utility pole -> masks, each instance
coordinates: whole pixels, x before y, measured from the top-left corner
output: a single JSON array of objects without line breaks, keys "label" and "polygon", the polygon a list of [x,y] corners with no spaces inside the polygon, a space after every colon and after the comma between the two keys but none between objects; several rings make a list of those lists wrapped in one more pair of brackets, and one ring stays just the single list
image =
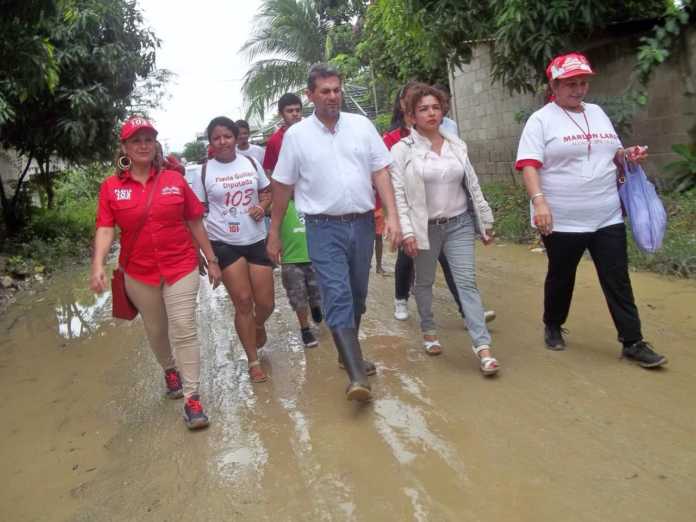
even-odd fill
[{"label": "utility pole", "polygon": [[376,83],[373,68],[371,64],[371,62],[369,65],[371,81],[372,85],[373,95],[374,100],[375,116],[379,114],[378,107],[377,93],[376,88]]}]

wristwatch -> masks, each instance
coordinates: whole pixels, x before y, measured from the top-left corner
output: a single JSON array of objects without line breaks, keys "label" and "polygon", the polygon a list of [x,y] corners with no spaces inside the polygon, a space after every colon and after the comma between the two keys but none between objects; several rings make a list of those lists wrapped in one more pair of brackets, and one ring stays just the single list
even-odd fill
[{"label": "wristwatch", "polygon": [[208,263],[212,263],[219,264],[219,260],[217,256],[214,255],[208,258],[207,259]]}]

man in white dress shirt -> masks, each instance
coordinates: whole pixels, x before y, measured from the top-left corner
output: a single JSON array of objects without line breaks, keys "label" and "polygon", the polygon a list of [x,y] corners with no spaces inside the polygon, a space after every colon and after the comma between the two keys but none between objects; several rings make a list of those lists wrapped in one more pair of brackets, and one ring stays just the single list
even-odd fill
[{"label": "man in white dress shirt", "polygon": [[360,319],[365,310],[369,273],[374,244],[374,215],[375,199],[373,187],[377,190],[387,213],[384,237],[391,241],[393,249],[400,243],[401,237],[392,184],[387,168],[392,160],[378,133],[370,121],[363,116],[341,112],[342,98],[342,81],[338,71],[324,64],[317,64],[310,69],[306,94],[315,107],[314,114],[289,128],[285,134],[279,159],[274,171],[271,227],[267,242],[268,253],[275,262],[280,262],[282,246],[279,236],[281,223],[293,190],[296,209],[304,214],[309,255],[318,277],[326,322],[332,332],[341,365],[347,369],[350,382],[345,394],[349,400],[368,400],[372,397],[367,375],[375,373],[375,365],[363,359],[358,337]]}]

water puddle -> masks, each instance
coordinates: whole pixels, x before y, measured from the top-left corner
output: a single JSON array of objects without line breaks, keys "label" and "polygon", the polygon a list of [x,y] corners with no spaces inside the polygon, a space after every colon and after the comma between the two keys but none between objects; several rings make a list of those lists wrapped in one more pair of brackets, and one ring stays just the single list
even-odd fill
[{"label": "water puddle", "polygon": [[93,296],[91,303],[87,304],[84,302],[69,300],[68,302],[61,302],[55,309],[55,316],[57,324],[58,334],[62,337],[69,340],[73,340],[92,335],[97,331],[102,323],[111,319],[111,295],[109,291],[102,294]]}]

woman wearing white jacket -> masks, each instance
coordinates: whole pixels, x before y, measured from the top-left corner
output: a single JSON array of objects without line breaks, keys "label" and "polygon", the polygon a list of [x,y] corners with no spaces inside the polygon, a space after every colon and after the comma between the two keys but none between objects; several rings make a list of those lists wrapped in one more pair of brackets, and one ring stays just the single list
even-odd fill
[{"label": "woman wearing white jacket", "polygon": [[465,321],[473,343],[472,349],[480,359],[480,368],[484,375],[496,374],[500,366],[491,353],[491,338],[484,319],[484,310],[475,280],[475,233],[479,232],[485,245],[493,242],[493,217],[492,212],[481,191],[476,174],[468,158],[466,144],[456,136],[439,130],[447,102],[441,92],[430,86],[421,84],[411,90],[407,104],[407,110],[415,123],[411,135],[398,142],[391,150],[394,160],[391,173],[402,230],[404,251],[415,260],[415,295],[421,322],[424,349],[430,355],[439,355],[442,351],[432,313],[432,290],[438,256],[444,252],[449,262],[465,316]]}]

